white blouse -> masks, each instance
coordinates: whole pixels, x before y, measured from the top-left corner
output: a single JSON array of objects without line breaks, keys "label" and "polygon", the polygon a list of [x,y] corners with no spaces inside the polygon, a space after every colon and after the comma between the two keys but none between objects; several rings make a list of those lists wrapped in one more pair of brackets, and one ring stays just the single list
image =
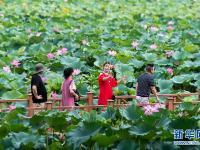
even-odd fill
[{"label": "white blouse", "polygon": [[76,90],[76,86],[74,80],[72,80],[72,81],[69,88],[75,90]]}]

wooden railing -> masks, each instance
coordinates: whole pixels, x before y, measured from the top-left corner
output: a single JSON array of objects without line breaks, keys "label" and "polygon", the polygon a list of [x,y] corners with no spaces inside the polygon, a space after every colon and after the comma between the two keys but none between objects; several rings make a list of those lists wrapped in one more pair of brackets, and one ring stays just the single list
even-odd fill
[{"label": "wooden railing", "polygon": [[[0,104],[4,103],[17,102],[27,102],[28,104],[27,108],[29,117],[33,116],[34,112],[34,110],[42,110],[47,109],[45,110],[50,110],[54,109],[63,110],[68,109],[66,110],[75,109],[80,109],[88,111],[90,111],[97,108],[103,108],[107,107],[107,106],[101,105],[94,105],[93,102],[94,99],[98,99],[97,95],[96,97],[92,92],[87,92],[87,95],[85,96],[81,96],[80,99],[86,101],[87,105],[85,106],[61,106],[61,99],[59,98],[49,98],[47,102],[46,101],[45,106],[44,108],[38,107],[34,107],[32,100],[32,96],[33,95],[29,94],[27,99],[23,99],[7,100],[0,100]],[[194,104],[195,105],[199,103],[200,103],[200,91],[199,89],[198,93],[189,93],[171,94],[159,94],[159,97],[163,97],[167,98],[167,100],[165,104],[167,109],[172,110],[174,110],[178,104],[179,104],[183,101],[180,101],[179,97],[195,96],[199,96],[198,97],[197,101],[193,102]],[[128,99],[136,99],[136,96],[134,95],[126,95],[124,96],[116,96],[116,100],[108,100],[108,106],[109,106],[112,107],[125,107],[131,105],[129,104],[128,103]],[[143,106],[141,104],[137,106]],[[57,106],[54,104],[58,103]]]}]

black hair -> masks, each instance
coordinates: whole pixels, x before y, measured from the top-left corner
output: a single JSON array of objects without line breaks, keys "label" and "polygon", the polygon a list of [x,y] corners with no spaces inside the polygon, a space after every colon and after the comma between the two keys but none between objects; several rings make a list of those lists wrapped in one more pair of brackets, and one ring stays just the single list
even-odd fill
[{"label": "black hair", "polygon": [[154,67],[154,64],[147,64],[146,66],[146,70],[147,72],[151,72]]},{"label": "black hair", "polygon": [[107,64],[112,64],[110,62],[106,61],[105,63],[104,61],[103,67]]},{"label": "black hair", "polygon": [[116,77],[117,73],[115,69],[114,68],[110,69],[112,70],[113,77],[117,80]]},{"label": "black hair", "polygon": [[68,68],[64,69],[64,70],[63,74],[65,79],[66,79],[70,76],[71,76],[74,70],[74,69],[70,67],[71,68]]}]

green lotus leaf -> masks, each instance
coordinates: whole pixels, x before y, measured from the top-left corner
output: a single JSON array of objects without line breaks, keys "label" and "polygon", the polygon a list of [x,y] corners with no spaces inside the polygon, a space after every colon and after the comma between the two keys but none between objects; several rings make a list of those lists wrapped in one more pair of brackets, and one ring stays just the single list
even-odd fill
[{"label": "green lotus leaf", "polygon": [[72,67],[78,69],[79,69],[84,65],[82,61],[81,63],[80,60],[81,59],[74,57],[65,56],[61,58],[61,64],[68,67]]},{"label": "green lotus leaf", "polygon": [[156,60],[157,59],[157,55],[153,53],[146,53],[144,54],[143,55],[144,59],[149,62],[152,62]]},{"label": "green lotus leaf", "polygon": [[97,135],[97,134],[100,130],[101,129],[101,125],[97,122],[88,122],[90,123],[84,122],[81,126],[73,130],[66,134],[71,145],[73,145],[74,148],[78,148],[80,145],[81,144],[82,144],[87,141],[92,137],[96,135]]},{"label": "green lotus leaf", "polygon": [[171,80],[175,83],[181,84],[182,83],[186,81],[192,80],[194,77],[194,75],[191,75],[187,74],[189,75],[184,74],[186,75],[181,75],[173,77]]},{"label": "green lotus leaf", "polygon": [[178,107],[178,108],[180,111],[189,110],[193,110],[194,109],[194,105],[190,102],[183,102],[185,103],[181,103]]},{"label": "green lotus leaf", "polygon": [[124,140],[120,142],[117,147],[118,150],[129,150],[138,149],[139,147],[139,145],[133,141],[129,140]]},{"label": "green lotus leaf", "polygon": [[188,57],[188,53],[180,51],[176,51],[172,57],[176,60],[183,60],[187,58]]},{"label": "green lotus leaf", "polygon": [[197,121],[196,123],[196,120],[188,118],[187,118],[181,117],[183,118],[179,118],[172,120],[172,121],[169,126],[173,129],[184,129],[182,130],[190,129],[194,129],[196,125]]},{"label": "green lotus leaf", "polygon": [[154,128],[155,127],[143,124],[139,124],[139,125],[131,127],[129,130],[130,135],[143,136],[145,136],[149,134]]},{"label": "green lotus leaf", "polygon": [[136,120],[140,119],[143,113],[143,111],[139,108],[134,105],[129,106],[127,109],[120,109],[120,113],[122,117],[124,117],[128,120]]},{"label": "green lotus leaf", "polygon": [[172,93],[172,90],[168,89],[161,89],[159,93],[162,94],[168,94]]},{"label": "green lotus leaf", "polygon": [[158,80],[158,85],[160,90],[169,89],[171,89],[173,85],[173,82],[170,80]]},{"label": "green lotus leaf", "polygon": [[23,98],[26,96],[18,91],[14,90],[11,91],[8,91],[4,93],[1,97],[3,99],[18,99]]},{"label": "green lotus leaf", "polygon": [[[18,132],[20,133],[12,133],[7,137],[6,138],[4,141],[4,144],[5,148],[4,146],[5,150],[7,147],[7,149],[12,148],[18,149],[24,147],[22,146],[26,146],[33,149],[43,148],[45,147],[44,142],[45,144],[45,138],[44,136],[40,136],[36,135],[23,132]],[[9,142],[10,144],[8,145],[5,143]]]},{"label": "green lotus leaf", "polygon": [[101,114],[102,116],[103,117],[108,120],[109,119],[114,119],[116,114],[115,110],[111,108],[109,108],[106,110],[107,111]]},{"label": "green lotus leaf", "polygon": [[170,59],[158,59],[160,60],[156,60],[155,63],[155,64],[160,65],[172,65],[172,63],[168,60]]},{"label": "green lotus leaf", "polygon": [[199,46],[193,44],[189,44],[184,46],[184,50],[188,52],[196,52],[198,50]]},{"label": "green lotus leaf", "polygon": [[145,62],[134,59],[131,59],[133,60],[130,60],[130,64],[137,68],[139,68],[143,66],[145,64],[143,63]]},{"label": "green lotus leaf", "polygon": [[107,135],[97,134],[96,136],[92,137],[92,140],[96,142],[101,146],[105,147],[109,147],[109,145],[112,145],[120,138],[116,135],[109,136]]}]

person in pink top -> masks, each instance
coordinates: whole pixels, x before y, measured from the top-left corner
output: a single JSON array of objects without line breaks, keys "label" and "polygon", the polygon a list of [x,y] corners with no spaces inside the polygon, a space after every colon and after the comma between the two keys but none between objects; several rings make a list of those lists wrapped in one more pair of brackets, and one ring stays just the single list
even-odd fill
[{"label": "person in pink top", "polygon": [[65,78],[64,82],[63,82],[61,87],[62,93],[62,106],[74,106],[75,104],[75,100],[78,100],[79,98],[79,97],[75,92],[76,88],[75,83],[73,79],[73,70],[74,72],[73,68],[66,68],[64,71],[64,78]]}]

